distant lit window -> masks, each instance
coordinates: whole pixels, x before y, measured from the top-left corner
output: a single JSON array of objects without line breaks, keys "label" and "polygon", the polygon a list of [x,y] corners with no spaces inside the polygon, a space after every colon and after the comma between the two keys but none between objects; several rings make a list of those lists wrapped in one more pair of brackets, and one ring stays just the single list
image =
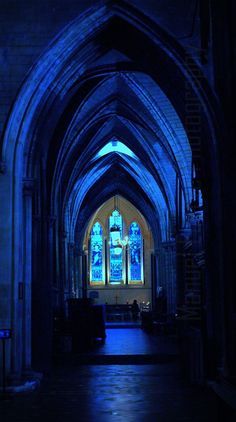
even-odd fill
[{"label": "distant lit window", "polygon": [[136,155],[132,152],[130,148],[129,148],[123,143],[116,140],[112,140],[103,147],[98,153],[96,157],[101,157],[107,154],[115,152],[122,154],[124,154],[137,159]]},{"label": "distant lit window", "polygon": [[118,210],[114,210],[111,215],[109,219],[109,226],[110,240],[109,244],[110,248],[109,258],[110,262],[110,275],[109,279],[110,283],[118,283],[122,281],[123,277],[123,248],[121,243],[123,231],[123,224],[122,217]]},{"label": "distant lit window", "polygon": [[122,216],[118,209],[114,209],[108,218],[104,230],[98,220],[93,226],[90,233],[89,261],[90,263],[90,285],[106,284],[110,285],[125,284],[143,284],[143,238],[139,224],[135,220],[125,229],[124,221]]},{"label": "distant lit window", "polygon": [[142,263],[143,259],[143,241],[140,227],[137,222],[132,222],[130,226],[129,233],[129,282],[142,281],[143,279],[143,267]]},{"label": "distant lit window", "polygon": [[93,283],[104,282],[103,269],[103,235],[102,226],[98,223],[100,222],[96,222],[93,226],[91,231],[90,240],[90,258],[91,262],[90,281]]}]

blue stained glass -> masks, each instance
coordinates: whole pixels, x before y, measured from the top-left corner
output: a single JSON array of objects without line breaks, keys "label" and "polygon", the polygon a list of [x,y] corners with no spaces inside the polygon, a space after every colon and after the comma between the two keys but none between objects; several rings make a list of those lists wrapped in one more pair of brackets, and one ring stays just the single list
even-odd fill
[{"label": "blue stained glass", "polygon": [[112,249],[111,247],[110,260],[110,282],[120,282],[122,279],[122,266],[123,258],[122,253],[121,251],[120,255],[116,255]]},{"label": "blue stained glass", "polygon": [[120,234],[122,234],[122,217],[118,210],[114,210],[112,213],[112,214],[109,218],[109,228],[110,228],[115,225],[118,226],[119,230],[120,230]]},{"label": "blue stained glass", "polygon": [[[122,235],[122,217],[118,210],[114,210],[112,214],[109,218],[110,241],[110,282],[113,283],[122,281],[123,269],[123,258],[122,247],[119,248]],[[111,231],[112,226],[114,229],[114,231]]]},{"label": "blue stained glass", "polygon": [[90,249],[91,255],[91,282],[101,282],[103,279],[103,244],[102,227],[97,221],[93,226],[91,232],[91,251]]},{"label": "blue stained glass", "polygon": [[142,261],[141,263],[142,255],[142,238],[140,226],[136,222],[132,222],[130,226],[129,233],[129,243],[130,253],[129,258],[130,278],[129,276],[130,281],[142,281]]}]

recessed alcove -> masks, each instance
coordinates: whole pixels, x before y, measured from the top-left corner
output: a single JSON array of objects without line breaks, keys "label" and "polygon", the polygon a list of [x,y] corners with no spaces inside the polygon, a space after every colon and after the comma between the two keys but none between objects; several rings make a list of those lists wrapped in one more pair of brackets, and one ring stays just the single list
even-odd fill
[{"label": "recessed alcove", "polygon": [[[94,301],[99,304],[131,304],[135,298],[140,303],[152,303],[152,290],[157,285],[153,286],[153,277],[151,273],[151,255],[153,254],[154,248],[151,230],[142,214],[128,201],[118,195],[111,198],[100,207],[92,217],[88,225],[84,241],[84,251],[88,257],[88,277],[87,292],[89,297],[92,292],[97,291],[98,296]],[[120,236],[120,251],[118,248],[118,255],[114,254],[111,258],[111,236],[110,232],[109,219],[115,209],[118,209],[122,220],[122,226]],[[95,223],[100,225],[101,234],[99,258],[101,262],[99,266],[94,265],[95,268],[101,268],[101,274],[93,280],[92,275],[93,263],[94,259],[92,254],[96,255],[97,236],[93,241],[92,231]],[[136,244],[132,245],[130,235],[130,227],[133,222],[137,223],[139,228],[139,234],[134,240],[138,245],[138,250]],[[116,259],[114,264],[119,275],[112,282],[111,275],[111,259]],[[133,271],[139,272],[137,276],[131,277],[132,269],[132,262],[135,262],[135,258],[138,263]],[[131,255],[136,253],[136,257]],[[134,251],[132,250],[133,245]]]}]

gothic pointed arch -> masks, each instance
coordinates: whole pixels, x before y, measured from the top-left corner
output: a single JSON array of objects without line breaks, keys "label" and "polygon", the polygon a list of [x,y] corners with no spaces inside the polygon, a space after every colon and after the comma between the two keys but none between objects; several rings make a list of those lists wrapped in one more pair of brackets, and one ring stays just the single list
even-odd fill
[{"label": "gothic pointed arch", "polygon": [[[91,8],[64,28],[52,42],[31,69],[20,89],[5,126],[1,146],[1,154],[4,184],[2,208],[6,223],[2,235],[6,245],[7,266],[3,275],[8,282],[7,288],[12,302],[17,297],[19,285],[25,275],[27,301],[23,317],[31,325],[31,297],[33,297],[33,321],[44,334],[44,327],[37,315],[46,316],[45,325],[51,325],[52,295],[55,304],[61,303],[70,295],[77,295],[82,284],[76,262],[83,269],[87,284],[87,256],[82,246],[88,222],[99,207],[116,195],[122,196],[146,218],[146,231],[149,241],[149,257],[154,269],[158,260],[165,263],[175,255],[174,243],[191,236],[195,218],[202,218],[203,210],[198,191],[202,191],[207,221],[207,229],[213,239],[220,224],[220,198],[218,162],[218,140],[221,135],[221,118],[215,98],[201,68],[193,56],[159,25],[124,1],[109,1]],[[101,266],[101,249],[106,241],[102,227],[92,229],[91,236],[99,236],[90,249],[92,272],[98,270],[97,276],[92,275],[93,282],[101,282],[101,276],[106,279],[109,270]],[[12,351],[16,352],[19,342],[25,341],[22,351],[31,344],[30,331],[22,341],[22,328],[18,323],[20,308],[15,301],[9,316],[15,335],[12,342]],[[213,292],[221,275],[217,271],[219,251],[216,247],[213,252],[217,266],[211,269]],[[200,119],[197,123],[186,106],[186,96],[198,108]],[[131,151],[131,155],[114,149],[111,144],[118,141]],[[170,295],[169,308],[172,313],[175,305],[173,288]],[[112,149],[108,154],[100,154],[106,144]],[[130,262],[130,279],[134,270],[134,262]],[[129,223],[138,222],[139,212]],[[184,256],[184,241],[179,255]],[[49,357],[50,341],[48,337],[47,342]],[[173,284],[175,275],[171,274]],[[146,277],[151,280],[150,272]]]}]

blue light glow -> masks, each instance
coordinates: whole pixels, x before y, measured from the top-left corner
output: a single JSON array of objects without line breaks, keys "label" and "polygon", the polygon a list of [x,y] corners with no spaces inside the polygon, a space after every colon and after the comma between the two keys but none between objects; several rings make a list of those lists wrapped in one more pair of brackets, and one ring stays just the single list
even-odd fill
[{"label": "blue light glow", "polygon": [[96,158],[101,157],[107,154],[115,152],[127,155],[133,158],[135,158],[137,159],[136,155],[124,144],[123,143],[116,140],[112,140],[112,141],[105,145],[99,152],[96,156]]}]

